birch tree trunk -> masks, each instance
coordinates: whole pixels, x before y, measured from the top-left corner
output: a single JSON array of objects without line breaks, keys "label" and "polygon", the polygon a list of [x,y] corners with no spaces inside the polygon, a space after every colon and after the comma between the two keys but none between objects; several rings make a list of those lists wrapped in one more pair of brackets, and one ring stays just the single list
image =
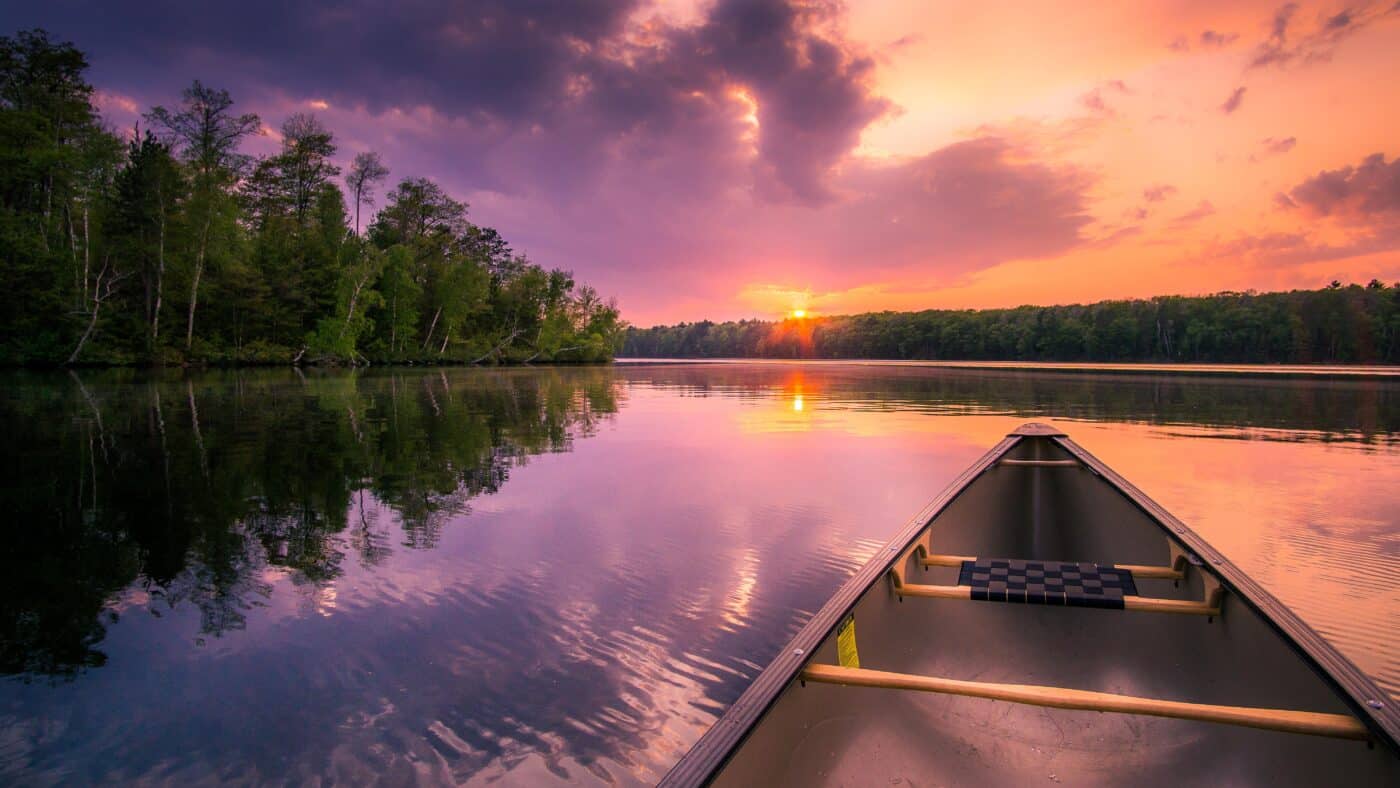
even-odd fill
[{"label": "birch tree trunk", "polygon": [[193,328],[196,314],[199,285],[205,261],[209,229],[212,218],[210,214],[213,206],[206,206],[206,215],[201,233],[201,237],[192,279],[190,301],[187,320],[187,332],[185,350],[188,354],[192,347]]},{"label": "birch tree trunk", "polygon": [[159,339],[159,319],[163,296],[163,276],[165,268],[165,259],[164,255],[166,234],[166,213],[163,198],[163,194],[158,191],[158,196],[160,215],[157,268],[155,286],[154,306],[152,313],[151,349],[154,351]]},{"label": "birch tree trunk", "polygon": [[343,337],[349,326],[352,320],[359,295],[367,284],[371,275],[370,272],[366,272],[356,283],[349,300],[346,319],[338,335],[337,342]]},{"label": "birch tree trunk", "polygon": [[83,263],[82,274],[82,286],[83,302],[86,302],[88,294],[87,287],[90,268],[90,260],[89,207],[85,203],[83,220],[84,238]]},{"label": "birch tree trunk", "polygon": [[92,291],[92,302],[89,322],[85,330],[65,364],[71,364],[76,361],[85,345],[93,333],[100,313],[101,306],[115,291],[116,285],[123,277],[110,269],[110,261],[104,261],[104,266],[98,275]]},{"label": "birch tree trunk", "polygon": [[70,257],[74,271],[78,269],[76,233],[74,227],[72,205],[65,209],[65,214],[70,245]]},{"label": "birch tree trunk", "polygon": [[440,306],[435,313],[434,317],[430,324],[430,327],[422,347],[426,350],[429,346],[437,323],[441,313],[442,309]]},{"label": "birch tree trunk", "polygon": [[513,327],[512,331],[498,344],[488,352],[470,362],[472,364],[476,364],[481,362],[494,355],[515,340],[519,335],[520,331]]},{"label": "birch tree trunk", "polygon": [[360,234],[360,212],[362,197],[362,186],[356,186],[354,195],[355,201],[355,234],[358,238]]}]

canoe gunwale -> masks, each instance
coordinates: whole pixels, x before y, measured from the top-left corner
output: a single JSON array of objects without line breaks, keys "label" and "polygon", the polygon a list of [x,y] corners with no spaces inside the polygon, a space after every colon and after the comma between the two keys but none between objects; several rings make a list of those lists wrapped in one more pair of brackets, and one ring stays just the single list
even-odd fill
[{"label": "canoe gunwale", "polygon": [[[1013,448],[1026,439],[1049,439],[1076,458],[1083,468],[1100,476],[1157,524],[1169,539],[1180,543],[1201,559],[1205,571],[1216,577],[1227,590],[1267,622],[1340,697],[1377,740],[1400,755],[1400,707],[1367,676],[1306,623],[1158,503],[1061,432],[1045,425],[1030,423],[1009,434],[953,480],[854,575],[845,582],[726,711],[661,780],[660,786],[703,786],[718,774],[786,688],[799,678],[815,649],[825,641],[870,587],[884,579],[940,513]],[[1380,709],[1367,703],[1379,700]]]},{"label": "canoe gunwale", "polygon": [[1169,538],[1179,541],[1203,561],[1203,569],[1215,576],[1232,595],[1249,607],[1293,648],[1323,681],[1327,682],[1347,704],[1358,719],[1372,731],[1374,738],[1400,756],[1400,706],[1368,676],[1286,606],[1167,510],[1067,436],[1051,438],[1124,495],[1162,528]]},{"label": "canoe gunwale", "polygon": [[895,563],[937,516],[977,479],[1024,438],[1019,435],[1008,435],[951,482],[854,575],[848,579],[768,665],[747,689],[662,779],[660,786],[692,786],[705,784],[724,766],[750,731],[789,685],[796,679],[815,649],[824,641],[867,590],[886,576]]}]

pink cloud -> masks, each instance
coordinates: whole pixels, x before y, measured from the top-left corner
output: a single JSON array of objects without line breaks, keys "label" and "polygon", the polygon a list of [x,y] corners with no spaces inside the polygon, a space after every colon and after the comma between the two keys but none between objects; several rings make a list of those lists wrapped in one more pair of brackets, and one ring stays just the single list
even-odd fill
[{"label": "pink cloud", "polygon": [[1400,222],[1400,158],[1387,162],[1384,153],[1376,153],[1367,157],[1358,165],[1323,171],[1304,180],[1285,194],[1278,195],[1280,206],[1302,211],[1314,217],[1332,217],[1355,224],[1384,225]]},{"label": "pink cloud", "polygon": [[1080,97],[1080,104],[1092,113],[1112,116],[1116,114],[1107,101],[1106,94],[1113,93],[1129,96],[1132,92],[1124,81],[1116,79],[1105,81]]},{"label": "pink cloud", "polygon": [[1247,89],[1244,85],[1235,89],[1221,106],[1220,109],[1224,114],[1232,114],[1240,107]]},{"label": "pink cloud", "polygon": [[1250,161],[1258,161],[1275,156],[1279,156],[1288,153],[1297,145],[1297,138],[1290,136],[1281,138],[1267,137],[1261,140],[1258,151],[1250,156]]},{"label": "pink cloud", "polygon": [[[628,170],[625,177],[609,177],[593,200],[532,211],[520,229],[528,247],[550,260],[568,255],[594,260],[589,276],[608,292],[617,292],[630,319],[638,322],[747,316],[712,304],[730,302],[746,282],[762,281],[822,290],[843,289],[884,278],[916,276],[926,280],[954,280],[981,268],[1009,260],[1049,258],[1087,242],[1082,232],[1090,223],[1087,194],[1095,179],[1079,169],[1038,159],[1001,138],[985,137],[946,146],[924,156],[896,161],[852,160],[832,182],[834,198],[817,205],[768,202],[756,191],[724,201],[714,197],[727,191],[727,177],[695,181],[696,191],[670,189],[667,171]],[[629,243],[617,245],[618,228]],[[595,227],[613,228],[609,233],[593,233]],[[619,203],[628,207],[624,215],[616,213]],[[711,303],[700,311],[696,302]],[[645,267],[646,278],[634,276]]]},{"label": "pink cloud", "polygon": [[1178,191],[1176,187],[1170,184],[1156,184],[1148,187],[1143,190],[1143,199],[1150,203],[1163,201],[1173,195]]},{"label": "pink cloud", "polygon": [[1400,3],[1365,2],[1330,13],[1319,13],[1311,18],[1300,18],[1300,5],[1291,2],[1277,8],[1270,23],[1268,36],[1257,46],[1250,62],[1250,67],[1283,66],[1298,63],[1309,64],[1329,61],[1340,43],[1380,21],[1400,17]]},{"label": "pink cloud", "polygon": [[1226,33],[1213,30],[1205,30],[1200,34],[1199,39],[1201,46],[1209,48],[1219,48],[1228,46],[1234,42],[1239,38],[1239,34],[1232,32]]},{"label": "pink cloud", "polygon": [[1174,227],[1181,228],[1191,226],[1204,219],[1215,214],[1216,210],[1213,204],[1207,200],[1201,200],[1196,207],[1189,211],[1174,217],[1171,222]]}]

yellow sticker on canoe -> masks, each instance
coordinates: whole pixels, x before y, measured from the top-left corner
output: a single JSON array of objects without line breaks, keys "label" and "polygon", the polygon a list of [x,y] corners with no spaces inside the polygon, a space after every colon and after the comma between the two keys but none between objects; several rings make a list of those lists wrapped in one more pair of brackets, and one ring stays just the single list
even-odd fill
[{"label": "yellow sticker on canoe", "polygon": [[860,668],[857,649],[854,616],[847,616],[838,629],[837,643],[839,664],[844,667],[853,668]]}]

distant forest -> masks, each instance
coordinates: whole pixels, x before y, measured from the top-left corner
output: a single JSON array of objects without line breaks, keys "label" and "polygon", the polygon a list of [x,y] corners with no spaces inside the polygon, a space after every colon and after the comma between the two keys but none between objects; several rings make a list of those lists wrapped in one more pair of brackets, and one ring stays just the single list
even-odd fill
[{"label": "distant forest", "polygon": [[1224,293],[1197,297],[1165,296],[1144,300],[1107,301],[1086,305],[880,313],[773,321],[701,322],[627,330],[621,354],[627,357],[861,358],[865,359],[1311,363],[1400,363],[1400,284],[1390,286],[1375,280],[1364,286],[1334,283],[1321,290],[1263,293]]},{"label": "distant forest", "polygon": [[137,126],[120,134],[105,126],[95,107],[84,53],[37,30],[0,38],[0,292],[0,363],[286,363],[603,361],[612,357],[624,327],[615,305],[562,270],[546,270],[513,251],[496,230],[468,222],[467,208],[426,177],[405,177],[389,189],[378,212],[369,214],[390,173],[376,152],[360,151],[344,171],[338,166],[336,137],[314,115],[294,114],[280,125],[280,150],[259,158],[241,151],[248,139],[267,133],[259,116],[238,112],[228,92],[195,81],[174,105],[151,107]]}]

